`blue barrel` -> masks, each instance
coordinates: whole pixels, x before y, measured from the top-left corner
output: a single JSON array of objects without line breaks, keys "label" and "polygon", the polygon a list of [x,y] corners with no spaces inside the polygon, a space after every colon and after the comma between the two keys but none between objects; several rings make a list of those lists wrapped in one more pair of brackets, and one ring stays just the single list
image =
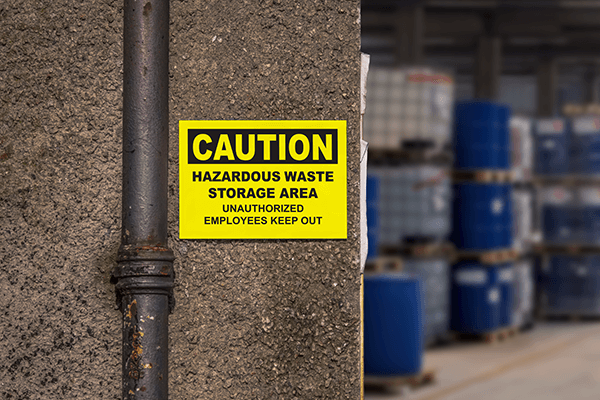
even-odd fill
[{"label": "blue barrel", "polygon": [[545,314],[552,315],[577,315],[600,316],[600,256],[568,256],[558,255],[550,257],[547,265],[542,270],[542,277],[540,281],[543,297],[542,307]]},{"label": "blue barrel", "polygon": [[514,269],[512,264],[507,264],[499,266],[499,283],[501,295],[500,310],[500,327],[508,327],[512,326],[513,322],[514,290]]},{"label": "blue barrel", "polygon": [[476,263],[463,262],[454,266],[452,275],[451,328],[456,332],[478,334],[495,330],[500,326],[501,304],[501,289],[499,283],[499,266],[486,266]]},{"label": "blue barrel", "polygon": [[597,291],[598,277],[590,267],[590,257],[578,256],[554,256],[550,258],[550,268],[546,270],[547,275],[545,281],[546,308],[544,311],[550,314],[580,314],[587,310]]},{"label": "blue barrel", "polygon": [[380,196],[379,193],[380,179],[377,175],[369,174],[367,176],[367,183],[366,188],[367,192],[366,197],[367,204],[374,203],[376,204],[379,200]]},{"label": "blue barrel", "polygon": [[367,225],[367,232],[368,248],[367,259],[378,256],[378,251],[380,231],[379,210],[380,205],[379,203],[380,199],[379,192],[379,177],[374,175],[367,175],[366,194],[366,203]]},{"label": "blue barrel", "polygon": [[513,224],[512,207],[512,186],[508,184],[494,184],[460,183],[454,185],[453,217],[453,230],[450,238],[458,249],[488,249],[512,247]]},{"label": "blue barrel", "polygon": [[542,209],[542,216],[543,232],[546,243],[557,244],[569,244],[577,241],[578,221],[575,208],[550,205],[545,205]]},{"label": "blue barrel", "polygon": [[572,262],[577,262],[578,258],[572,256],[564,255],[555,255],[549,258],[549,264],[546,270],[547,275],[551,277],[559,280],[566,277],[572,275]]},{"label": "blue barrel", "polygon": [[596,245],[600,244],[600,189],[596,187],[582,187],[577,190],[579,205],[579,210],[578,208],[581,232],[578,238],[581,243]]},{"label": "blue barrel", "polygon": [[579,241],[579,236],[581,220],[580,221],[578,210],[575,206],[574,195],[572,191],[566,187],[556,186],[546,188],[541,191],[541,209],[542,231],[545,242],[553,244],[569,244]]},{"label": "blue barrel", "polygon": [[569,173],[570,145],[570,137],[567,120],[560,118],[546,118],[544,119],[539,119],[534,125],[535,155],[535,169],[536,173],[546,175],[557,175]]},{"label": "blue barrel", "polygon": [[455,110],[454,133],[455,169],[510,169],[510,132],[509,127],[510,109],[506,106],[495,103],[482,101],[468,101],[457,103]]},{"label": "blue barrel", "polygon": [[574,173],[587,174],[591,175],[600,173],[600,117],[586,116],[573,118],[571,122],[572,132],[572,139],[571,168]]},{"label": "blue barrel", "polygon": [[593,256],[588,256],[589,277],[586,281],[587,287],[587,291],[591,296],[584,306],[585,308],[584,314],[596,316],[600,316],[600,256],[597,255]]},{"label": "blue barrel", "polygon": [[412,375],[421,372],[423,354],[423,292],[420,277],[397,273],[369,276],[365,276],[364,281],[364,373],[371,375]]}]

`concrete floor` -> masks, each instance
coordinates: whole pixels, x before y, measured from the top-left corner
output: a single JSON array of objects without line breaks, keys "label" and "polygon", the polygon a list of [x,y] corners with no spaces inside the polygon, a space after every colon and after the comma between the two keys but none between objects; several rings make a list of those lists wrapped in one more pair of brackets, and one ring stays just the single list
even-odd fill
[{"label": "concrete floor", "polygon": [[538,323],[534,329],[495,344],[475,343],[456,343],[446,347],[427,351],[425,355],[425,369],[434,368],[437,372],[437,382],[409,393],[365,393],[365,400],[479,400],[575,400],[600,399],[600,322],[554,322],[552,323]]}]

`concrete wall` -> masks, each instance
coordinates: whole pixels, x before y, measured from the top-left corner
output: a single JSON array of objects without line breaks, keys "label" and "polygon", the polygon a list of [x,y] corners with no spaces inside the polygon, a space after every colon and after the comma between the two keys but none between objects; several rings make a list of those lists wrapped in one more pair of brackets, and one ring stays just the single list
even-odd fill
[{"label": "concrete wall", "polygon": [[[319,0],[229,0],[171,0],[170,204],[169,217],[170,245],[176,253],[176,308],[170,323],[170,399],[357,399],[360,395],[359,200],[359,1]],[[6,0],[0,4],[0,258],[0,399],[120,399],[121,314],[114,308],[114,288],[108,278],[115,261],[120,232],[122,51],[122,2],[114,0]],[[180,119],[342,119],[348,121],[348,241],[178,241],[177,125]]]}]

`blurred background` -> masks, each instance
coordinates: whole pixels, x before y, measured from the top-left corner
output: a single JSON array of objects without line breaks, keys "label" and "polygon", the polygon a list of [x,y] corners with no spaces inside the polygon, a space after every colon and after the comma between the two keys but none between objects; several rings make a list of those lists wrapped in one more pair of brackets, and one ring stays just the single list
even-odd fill
[{"label": "blurred background", "polygon": [[369,244],[364,287],[364,378],[366,399],[597,399],[600,394],[600,105],[600,1],[592,0],[362,0],[362,64],[370,63],[364,84],[366,104],[362,128],[368,147],[366,212]]}]

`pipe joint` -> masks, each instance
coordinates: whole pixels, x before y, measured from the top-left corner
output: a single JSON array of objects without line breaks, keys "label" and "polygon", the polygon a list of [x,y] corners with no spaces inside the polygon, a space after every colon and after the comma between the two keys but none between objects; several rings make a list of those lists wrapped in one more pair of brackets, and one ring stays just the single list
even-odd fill
[{"label": "pipe joint", "polygon": [[169,302],[169,313],[173,312],[175,305],[175,301],[173,293],[175,274],[173,266],[173,253],[169,250],[157,252],[151,251],[134,252],[136,253],[120,252],[118,264],[113,270],[111,276],[111,282],[116,284],[116,307],[122,311],[125,310],[123,299],[131,295],[140,294],[147,294],[164,295],[168,296]]}]

